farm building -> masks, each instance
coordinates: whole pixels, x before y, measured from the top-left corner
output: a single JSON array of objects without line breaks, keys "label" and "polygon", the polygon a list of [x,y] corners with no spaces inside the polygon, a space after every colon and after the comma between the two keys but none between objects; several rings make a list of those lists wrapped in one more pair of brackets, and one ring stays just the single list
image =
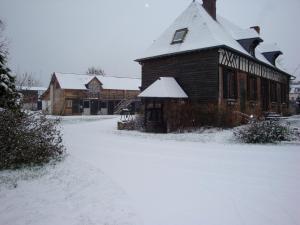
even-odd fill
[{"label": "farm building", "polygon": [[206,123],[235,124],[241,122],[243,118],[253,114],[259,116],[266,112],[277,112],[283,114],[288,111],[289,94],[289,83],[291,76],[276,64],[276,60],[282,53],[277,45],[261,44],[263,40],[260,35],[260,26],[243,29],[226,19],[218,15],[216,11],[216,0],[203,0],[203,5],[194,0],[188,7],[162,35],[156,40],[137,61],[142,66],[142,93],[139,95],[142,99],[145,111],[145,126],[148,132],[167,132],[185,126],[198,126]]},{"label": "farm building", "polygon": [[73,74],[53,73],[49,86],[47,90],[42,97],[47,107],[46,111],[50,114],[57,115],[95,115],[102,114],[102,115],[119,113],[124,108],[130,108],[133,112],[138,106],[138,101],[137,96],[140,92],[139,88],[140,86],[140,79],[95,75],[81,75]]},{"label": "farm building", "polygon": [[22,86],[18,86],[17,89],[22,95],[23,108],[27,110],[37,111],[38,110],[42,110],[42,102],[41,97],[43,93],[48,89],[44,87]]},{"label": "farm building", "polygon": [[290,101],[290,110],[292,114],[300,114],[300,83],[295,83],[290,85],[290,91],[289,95]]},{"label": "farm building", "polygon": [[290,101],[297,101],[295,100],[300,99],[300,84],[291,84],[290,87],[290,96],[289,94]]}]

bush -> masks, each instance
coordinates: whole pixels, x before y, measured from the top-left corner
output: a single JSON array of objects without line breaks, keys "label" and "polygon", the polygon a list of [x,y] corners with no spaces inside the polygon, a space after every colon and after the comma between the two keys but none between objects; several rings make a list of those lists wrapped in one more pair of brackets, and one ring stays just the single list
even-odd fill
[{"label": "bush", "polygon": [[275,143],[283,141],[290,141],[292,136],[292,131],[288,125],[284,125],[282,124],[278,121],[254,121],[256,122],[251,122],[250,124],[243,127],[237,129],[234,133],[235,137],[242,142],[247,143]]},{"label": "bush", "polygon": [[13,169],[25,166],[41,165],[50,161],[53,159],[60,159],[64,154],[65,150],[62,144],[62,139],[60,130],[57,127],[60,121],[58,120],[50,120],[40,113],[25,113],[21,111],[2,109],[0,112],[0,169]]}]

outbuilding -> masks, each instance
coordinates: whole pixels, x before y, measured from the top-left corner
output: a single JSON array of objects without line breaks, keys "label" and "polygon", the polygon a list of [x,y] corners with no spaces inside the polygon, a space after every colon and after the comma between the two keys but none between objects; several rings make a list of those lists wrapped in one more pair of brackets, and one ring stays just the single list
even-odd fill
[{"label": "outbuilding", "polygon": [[53,73],[48,89],[42,97],[46,104],[47,105],[46,110],[49,114],[58,115],[97,115],[118,114],[124,108],[129,108],[133,113],[138,106],[140,100],[136,98],[140,92],[140,79],[136,78],[119,77],[96,75],[83,75],[73,74]]}]

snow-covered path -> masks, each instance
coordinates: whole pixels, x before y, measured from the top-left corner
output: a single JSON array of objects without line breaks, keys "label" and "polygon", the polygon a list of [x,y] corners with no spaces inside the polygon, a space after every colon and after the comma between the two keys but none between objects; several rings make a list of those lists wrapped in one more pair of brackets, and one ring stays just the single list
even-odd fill
[{"label": "snow-covered path", "polygon": [[[70,154],[65,161],[54,166],[50,165],[41,170],[35,171],[28,170],[0,172],[0,225],[53,225],[171,225],[300,225],[300,144],[264,145],[246,145],[236,144],[231,140],[232,131],[219,131],[185,134],[147,134],[136,132],[116,131],[117,117],[99,117],[69,117],[63,119],[64,140]],[[299,125],[300,117],[289,120],[295,125]]]},{"label": "snow-covered path", "polygon": [[[271,145],[267,146],[257,145],[246,145],[214,143],[210,141],[192,141],[192,142],[172,140],[173,135],[142,135],[136,132],[122,132],[116,131],[117,118],[94,122],[65,125],[65,140],[71,155],[101,170],[115,182],[127,195],[141,221],[146,225],[177,225],[192,224],[219,225],[238,225],[242,224],[257,225],[291,225],[300,224],[300,156],[299,145]],[[224,132],[219,132],[220,136],[224,135]],[[221,137],[216,136],[216,141]],[[189,140],[188,134],[185,140]]]}]

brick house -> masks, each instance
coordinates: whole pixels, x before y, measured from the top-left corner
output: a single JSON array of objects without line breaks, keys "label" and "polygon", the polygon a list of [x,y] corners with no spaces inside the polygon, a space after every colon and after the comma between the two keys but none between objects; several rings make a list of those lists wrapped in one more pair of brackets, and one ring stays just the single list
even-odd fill
[{"label": "brick house", "polygon": [[[276,64],[276,58],[283,53],[276,45],[262,44],[263,40],[260,36],[260,28],[256,26],[247,29],[243,29],[226,19],[218,15],[216,11],[216,0],[203,0],[203,5],[194,0],[188,7],[160,37],[155,41],[137,61],[142,66],[142,91],[140,95],[145,109],[145,122],[146,130],[152,132],[167,132],[171,130],[170,125],[176,120],[180,120],[180,116],[175,117],[170,115],[170,111],[175,111],[183,105],[191,107],[204,109],[214,107],[217,112],[226,110],[226,116],[239,115],[261,115],[265,112],[271,111],[285,114],[288,109],[288,103],[289,83],[291,76]],[[193,109],[189,113],[193,115]],[[192,115],[189,120],[193,120]]]}]

